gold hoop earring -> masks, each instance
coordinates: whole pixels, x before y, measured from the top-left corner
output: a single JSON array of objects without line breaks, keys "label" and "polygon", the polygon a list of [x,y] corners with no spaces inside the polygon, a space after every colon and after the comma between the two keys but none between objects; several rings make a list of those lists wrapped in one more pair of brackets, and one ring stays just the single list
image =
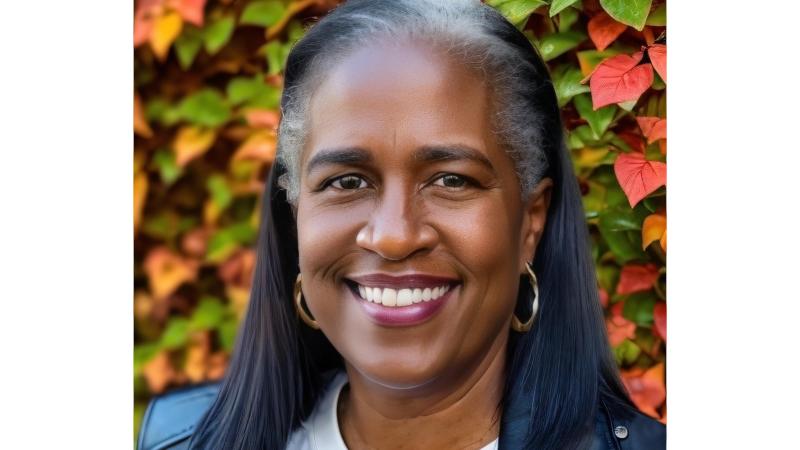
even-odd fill
[{"label": "gold hoop earring", "polygon": [[306,311],[302,304],[303,302],[301,286],[301,274],[298,274],[295,284],[294,289],[295,302],[296,310],[300,318],[310,327],[317,330],[320,329],[318,323],[313,319],[310,316]]},{"label": "gold hoop earring", "polygon": [[534,273],[530,263],[526,261],[526,268],[528,272],[534,296],[534,301],[533,299],[531,317],[523,324],[513,313],[512,316],[511,327],[516,331],[522,333],[529,331],[532,327],[535,318],[538,311],[539,303],[539,296],[538,281]]}]

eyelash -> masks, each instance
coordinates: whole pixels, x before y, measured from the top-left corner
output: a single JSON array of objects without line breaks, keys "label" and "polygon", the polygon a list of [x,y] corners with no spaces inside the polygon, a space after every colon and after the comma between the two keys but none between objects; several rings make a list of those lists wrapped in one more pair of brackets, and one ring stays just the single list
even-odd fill
[{"label": "eyelash", "polygon": [[[439,186],[451,191],[469,187],[477,187],[479,184],[473,179],[469,177],[452,173],[444,173],[434,179],[434,182],[441,180],[447,177],[456,177],[464,182],[464,186],[457,187]],[[355,174],[348,174],[330,179],[323,184],[320,190],[323,190],[331,186],[336,182],[348,178],[356,178],[362,181],[367,181],[362,177]],[[335,189],[343,191],[348,191],[346,190],[354,191],[361,188],[348,189],[334,186]]]}]

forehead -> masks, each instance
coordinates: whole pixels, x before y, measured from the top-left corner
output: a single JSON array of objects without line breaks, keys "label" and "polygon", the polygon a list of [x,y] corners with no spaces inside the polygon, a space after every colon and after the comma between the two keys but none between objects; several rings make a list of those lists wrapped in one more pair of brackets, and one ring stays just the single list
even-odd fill
[{"label": "forehead", "polygon": [[410,41],[400,42],[383,41],[360,48],[334,64],[312,97],[310,112],[310,129],[305,153],[306,158],[316,149],[332,146],[351,146],[386,147],[387,143],[395,147],[411,147],[423,145],[459,143],[477,148],[485,148],[493,143],[493,135],[490,131],[490,104],[488,92],[483,81],[470,70],[430,44]]}]

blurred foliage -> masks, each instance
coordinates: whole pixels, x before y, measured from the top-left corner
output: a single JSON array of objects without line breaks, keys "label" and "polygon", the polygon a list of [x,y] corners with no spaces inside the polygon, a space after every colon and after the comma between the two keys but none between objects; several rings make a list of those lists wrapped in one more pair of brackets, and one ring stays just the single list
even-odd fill
[{"label": "blurred foliage", "polygon": [[[135,4],[134,49],[134,203],[135,262],[134,285],[135,344],[134,353],[135,430],[150,397],[175,386],[217,380],[223,375],[246,304],[255,260],[254,248],[263,183],[275,154],[283,65],[291,46],[311,25],[339,2],[335,0],[259,0],[255,1],[141,0]],[[610,339],[626,385],[637,405],[648,414],[665,422],[666,254],[666,3],[658,0],[487,0],[523,31],[549,64],[568,133],[568,144],[582,191]]]}]

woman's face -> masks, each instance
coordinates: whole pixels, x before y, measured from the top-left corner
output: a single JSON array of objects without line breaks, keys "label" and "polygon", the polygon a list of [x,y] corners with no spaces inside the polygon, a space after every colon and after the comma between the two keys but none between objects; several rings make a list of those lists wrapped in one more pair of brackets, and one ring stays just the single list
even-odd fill
[{"label": "woman's face", "polygon": [[481,80],[449,58],[421,44],[379,43],[361,49],[338,62],[314,93],[310,111],[310,133],[301,157],[301,186],[297,206],[299,261],[305,302],[321,329],[351,367],[376,383],[394,388],[411,388],[449,380],[480,364],[493,349],[504,347],[524,265],[532,256],[545,221],[550,182],[544,180],[529,201],[522,202],[515,166],[491,130],[489,93]]}]

